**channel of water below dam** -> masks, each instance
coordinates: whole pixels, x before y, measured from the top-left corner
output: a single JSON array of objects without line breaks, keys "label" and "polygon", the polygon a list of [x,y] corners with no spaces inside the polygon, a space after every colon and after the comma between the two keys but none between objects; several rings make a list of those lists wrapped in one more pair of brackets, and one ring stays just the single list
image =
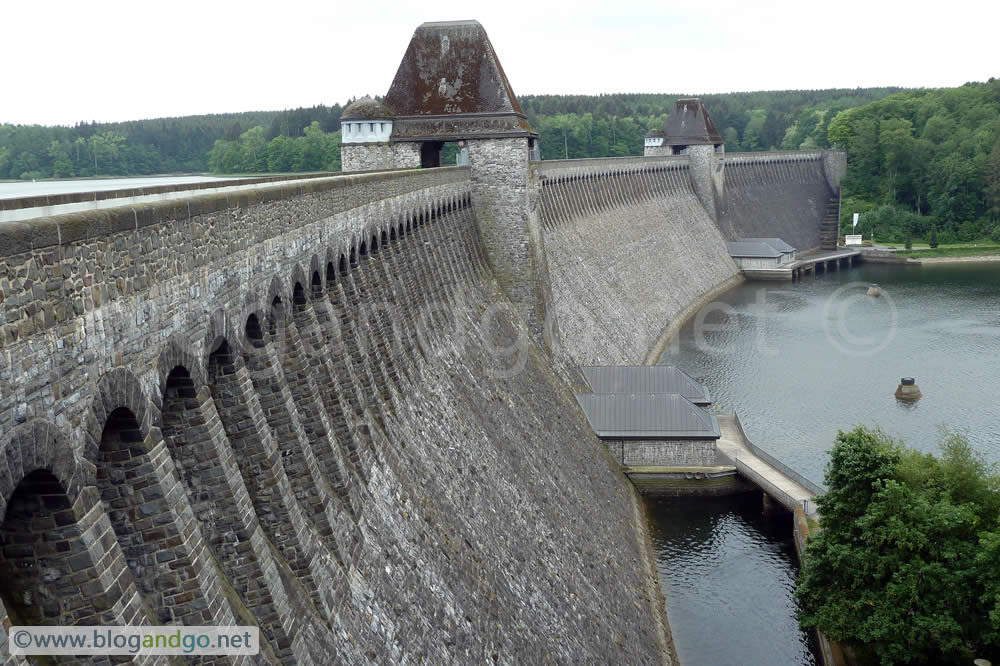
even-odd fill
[{"label": "channel of water below dam", "polygon": [[[859,425],[877,426],[909,445],[936,454],[940,427],[961,432],[991,461],[1000,463],[1000,418],[995,387],[1000,371],[1000,263],[959,263],[904,266],[865,264],[792,282],[748,282],[725,293],[684,326],[659,362],[678,365],[708,387],[721,410],[737,412],[753,442],[820,484],[828,453],[837,432]],[[798,568],[788,512],[765,508],[759,493],[719,498],[686,498],[649,501],[650,528],[673,638],[681,664],[819,664],[811,636],[797,627],[794,583]],[[893,394],[902,376],[914,376],[924,395],[917,403],[898,403]],[[883,287],[881,299],[864,295],[871,282]]]}]

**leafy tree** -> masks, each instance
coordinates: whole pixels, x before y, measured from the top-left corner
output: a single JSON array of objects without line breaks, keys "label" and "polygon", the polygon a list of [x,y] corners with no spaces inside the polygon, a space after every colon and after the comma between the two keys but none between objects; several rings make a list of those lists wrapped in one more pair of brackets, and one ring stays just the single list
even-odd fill
[{"label": "leafy tree", "polygon": [[1000,135],[997,140],[992,149],[987,162],[984,184],[984,192],[989,209],[990,218],[995,221],[1000,220]]},{"label": "leafy tree", "polygon": [[978,654],[996,653],[1000,646],[1000,477],[959,435],[947,434],[942,440],[940,457],[909,450],[880,431],[862,428],[838,433],[825,474],[829,491],[816,499],[822,515],[822,529],[810,538],[797,592],[802,605],[802,626],[819,628],[836,640],[853,646],[864,658],[886,664],[965,664]]}]

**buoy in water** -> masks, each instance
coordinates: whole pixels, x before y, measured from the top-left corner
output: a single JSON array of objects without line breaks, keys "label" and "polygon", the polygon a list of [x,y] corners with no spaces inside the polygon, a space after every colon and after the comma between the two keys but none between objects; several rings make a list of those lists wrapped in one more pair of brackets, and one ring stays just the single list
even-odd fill
[{"label": "buoy in water", "polygon": [[915,401],[921,398],[922,394],[919,388],[915,383],[915,379],[911,377],[903,377],[895,393],[896,400],[911,401]]},{"label": "buoy in water", "polygon": [[876,284],[872,284],[867,291],[867,296],[877,297],[881,297],[881,288]]}]

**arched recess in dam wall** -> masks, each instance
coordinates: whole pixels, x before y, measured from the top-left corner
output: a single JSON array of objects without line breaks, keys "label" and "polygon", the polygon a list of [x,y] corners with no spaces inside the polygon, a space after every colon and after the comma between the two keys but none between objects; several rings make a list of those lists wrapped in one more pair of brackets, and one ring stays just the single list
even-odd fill
[{"label": "arched recess in dam wall", "polygon": [[631,489],[593,436],[572,397],[490,273],[472,212],[468,169],[456,168],[346,176],[124,209],[110,209],[2,226],[0,388],[0,487],[4,501],[0,529],[0,617],[15,623],[228,623],[260,625],[266,660],[299,663],[554,661],[662,663],[664,629]]},{"label": "arched recess in dam wall", "polygon": [[699,200],[692,185],[687,157],[649,157],[602,160],[587,160],[545,163],[536,168],[536,178],[541,188],[541,215],[553,295],[563,352],[576,365],[641,363],[666,326],[703,294],[738,275],[738,269],[728,253],[724,237]]}]

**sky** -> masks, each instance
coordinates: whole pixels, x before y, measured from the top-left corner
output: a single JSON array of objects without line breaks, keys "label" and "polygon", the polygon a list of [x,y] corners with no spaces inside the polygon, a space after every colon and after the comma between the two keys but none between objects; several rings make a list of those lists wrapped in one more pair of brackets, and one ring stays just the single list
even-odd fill
[{"label": "sky", "polygon": [[0,7],[0,123],[70,125],[80,121],[111,121],[335,104],[363,95],[385,95],[415,27],[425,21],[477,19],[484,25],[516,94],[592,94],[622,92],[697,94],[739,91],[873,86],[942,87],[1000,76],[1000,58],[995,35],[1000,19],[1000,2],[958,0],[923,9],[923,3],[841,1],[822,3],[782,0],[759,6],[733,0],[642,2],[575,0],[483,3],[451,2],[268,0],[172,0],[168,2],[125,0],[5,0]]}]

